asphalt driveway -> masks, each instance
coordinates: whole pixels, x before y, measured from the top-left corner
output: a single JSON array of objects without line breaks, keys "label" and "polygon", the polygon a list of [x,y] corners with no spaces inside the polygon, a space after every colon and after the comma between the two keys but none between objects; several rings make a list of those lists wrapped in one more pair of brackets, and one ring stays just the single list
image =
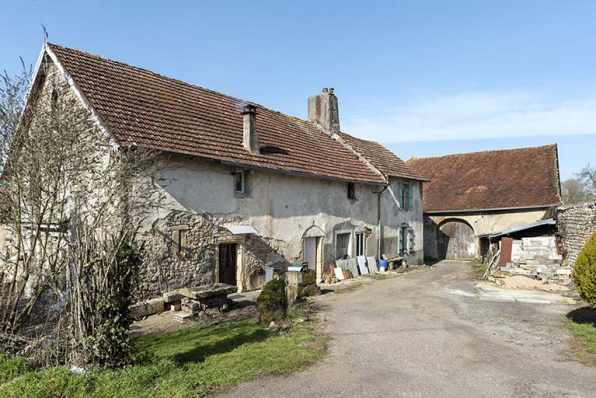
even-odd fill
[{"label": "asphalt driveway", "polygon": [[369,283],[350,293],[324,295],[318,299],[323,325],[332,337],[329,356],[307,371],[289,376],[268,376],[259,378],[218,395],[222,397],[505,397],[596,397],[596,370],[582,365],[565,352],[568,337],[563,325],[566,314],[575,308],[552,296],[553,300],[526,300],[510,299],[478,290],[473,281],[471,264],[458,262],[441,262],[429,270]]}]

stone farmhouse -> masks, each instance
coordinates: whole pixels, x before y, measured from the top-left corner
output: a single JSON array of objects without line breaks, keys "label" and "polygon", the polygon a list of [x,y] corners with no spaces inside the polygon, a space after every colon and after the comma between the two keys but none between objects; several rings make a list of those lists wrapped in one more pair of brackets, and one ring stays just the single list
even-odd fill
[{"label": "stone farmhouse", "polygon": [[527,236],[554,235],[556,221],[554,219],[557,207],[561,202],[557,145],[548,146],[479,152],[424,158],[411,159],[407,163],[430,181],[424,188],[424,245],[425,257],[431,259],[469,259],[487,257],[489,250],[489,238],[499,238],[503,236]]},{"label": "stone farmhouse", "polygon": [[43,93],[52,92],[43,86],[50,81],[43,76],[53,73],[65,81],[102,130],[113,140],[115,149],[133,146],[154,149],[163,154],[167,164],[156,181],[168,200],[153,216],[144,234],[155,254],[145,273],[146,288],[155,294],[182,287],[220,282],[237,285],[240,291],[260,288],[264,284],[266,266],[281,272],[294,262],[308,262],[308,268],[316,270],[318,281],[336,259],[359,256],[402,256],[411,264],[423,262],[422,175],[380,144],[356,138],[341,131],[337,96],[330,88],[308,99],[308,120],[301,120],[262,106],[95,55],[46,43],[40,54],[33,89]]}]

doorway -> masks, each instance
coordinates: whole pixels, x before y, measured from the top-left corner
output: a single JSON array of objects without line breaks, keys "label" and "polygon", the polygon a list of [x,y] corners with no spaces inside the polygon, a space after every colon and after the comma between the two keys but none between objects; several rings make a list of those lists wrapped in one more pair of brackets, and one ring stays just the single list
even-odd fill
[{"label": "doorway", "polygon": [[237,244],[219,244],[219,282],[235,286],[237,285]]},{"label": "doorway", "polygon": [[471,226],[465,222],[453,219],[441,224],[438,230],[438,246],[440,259],[474,259],[476,255],[476,242],[474,232]]}]

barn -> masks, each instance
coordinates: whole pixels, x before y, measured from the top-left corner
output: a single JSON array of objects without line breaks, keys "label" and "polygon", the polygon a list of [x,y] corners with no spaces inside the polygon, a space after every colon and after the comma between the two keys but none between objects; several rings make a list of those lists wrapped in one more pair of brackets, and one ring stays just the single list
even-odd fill
[{"label": "barn", "polygon": [[561,203],[557,144],[547,146],[477,152],[434,157],[409,159],[408,163],[430,182],[424,183],[423,194],[424,224],[424,257],[430,260],[449,259],[472,259],[485,257],[489,251],[489,236],[552,218],[555,210]]}]

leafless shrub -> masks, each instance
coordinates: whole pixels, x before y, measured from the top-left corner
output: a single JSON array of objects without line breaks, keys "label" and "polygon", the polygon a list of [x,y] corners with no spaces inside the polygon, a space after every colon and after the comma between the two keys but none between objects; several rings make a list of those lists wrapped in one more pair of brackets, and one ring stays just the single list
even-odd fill
[{"label": "leafless shrub", "polygon": [[159,154],[139,148],[118,146],[105,134],[56,70],[47,67],[39,89],[28,94],[27,106],[22,106],[30,74],[25,71],[17,77],[2,76],[0,89],[0,159],[2,170],[0,205],[0,224],[5,236],[0,259],[0,332],[5,336],[19,336],[26,339],[43,337],[54,344],[51,357],[58,362],[67,362],[79,364],[96,363],[109,366],[118,366],[128,361],[127,329],[130,323],[127,309],[142,260],[139,231],[151,209],[158,206],[161,200],[152,179],[160,167]]}]

